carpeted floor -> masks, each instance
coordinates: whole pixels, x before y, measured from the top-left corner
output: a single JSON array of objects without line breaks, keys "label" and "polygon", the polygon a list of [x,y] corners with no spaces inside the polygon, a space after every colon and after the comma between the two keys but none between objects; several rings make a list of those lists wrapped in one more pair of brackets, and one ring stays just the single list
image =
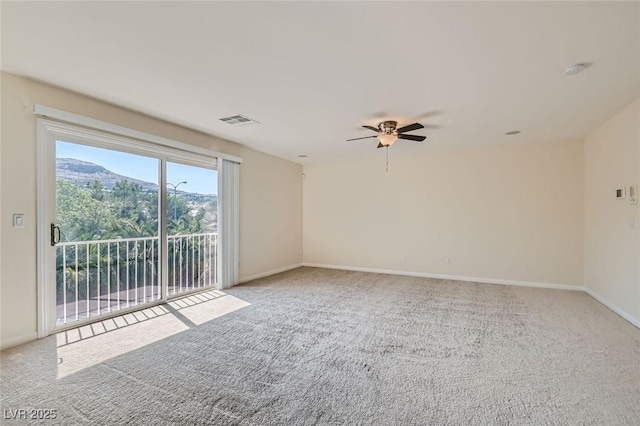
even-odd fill
[{"label": "carpeted floor", "polygon": [[[640,425],[640,331],[584,293],[308,268],[302,268],[219,292],[212,292],[134,315],[7,350],[2,353],[2,407],[5,418],[18,409],[56,409],[56,420],[42,420],[42,424],[109,424],[162,425],[166,424],[321,425],[486,425],[501,424],[568,425],[577,424]],[[29,424],[31,420],[2,420],[3,424]]]}]

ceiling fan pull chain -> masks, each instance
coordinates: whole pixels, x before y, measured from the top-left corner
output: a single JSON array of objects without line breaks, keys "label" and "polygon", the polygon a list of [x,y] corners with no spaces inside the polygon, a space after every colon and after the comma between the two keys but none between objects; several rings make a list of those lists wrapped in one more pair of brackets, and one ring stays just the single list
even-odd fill
[{"label": "ceiling fan pull chain", "polygon": [[389,145],[387,145],[386,148],[386,171],[387,173],[389,169],[388,166],[388,151]]}]

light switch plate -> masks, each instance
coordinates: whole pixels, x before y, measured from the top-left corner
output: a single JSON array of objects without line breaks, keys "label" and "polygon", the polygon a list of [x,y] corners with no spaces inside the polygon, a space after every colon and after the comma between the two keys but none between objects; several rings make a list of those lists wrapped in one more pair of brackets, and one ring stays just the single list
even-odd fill
[{"label": "light switch plate", "polygon": [[24,228],[24,214],[13,214],[13,227],[16,228]]}]

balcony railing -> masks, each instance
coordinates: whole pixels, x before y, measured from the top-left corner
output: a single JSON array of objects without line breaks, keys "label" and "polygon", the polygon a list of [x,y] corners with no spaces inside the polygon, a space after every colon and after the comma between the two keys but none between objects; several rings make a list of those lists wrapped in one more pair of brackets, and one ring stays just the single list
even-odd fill
[{"label": "balcony railing", "polygon": [[[161,286],[158,270],[158,237],[145,237],[58,243],[56,247],[57,317],[57,324],[60,325],[139,305],[161,299]],[[217,283],[217,233],[168,236],[168,296],[212,286]]]}]

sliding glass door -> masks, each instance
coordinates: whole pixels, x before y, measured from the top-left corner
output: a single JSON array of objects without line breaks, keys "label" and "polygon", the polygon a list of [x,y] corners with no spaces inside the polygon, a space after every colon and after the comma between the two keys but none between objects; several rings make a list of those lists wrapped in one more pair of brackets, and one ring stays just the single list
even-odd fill
[{"label": "sliding glass door", "polygon": [[77,325],[143,307],[183,294],[215,286],[218,273],[218,209],[216,159],[155,153],[152,147],[142,149],[134,143],[130,146],[121,140],[112,144],[106,136],[95,141],[90,138],[54,138],[48,157],[55,165],[49,169],[55,185],[48,184],[47,204],[53,212],[44,212],[50,218],[49,239],[50,249],[43,248],[41,252],[49,259],[44,279],[50,283],[53,308],[49,330]]},{"label": "sliding glass door", "polygon": [[139,155],[60,141],[56,141],[56,209],[52,237],[56,252],[56,323],[60,325],[147,303],[161,298],[159,275],[159,258],[158,172],[160,160]]}]

